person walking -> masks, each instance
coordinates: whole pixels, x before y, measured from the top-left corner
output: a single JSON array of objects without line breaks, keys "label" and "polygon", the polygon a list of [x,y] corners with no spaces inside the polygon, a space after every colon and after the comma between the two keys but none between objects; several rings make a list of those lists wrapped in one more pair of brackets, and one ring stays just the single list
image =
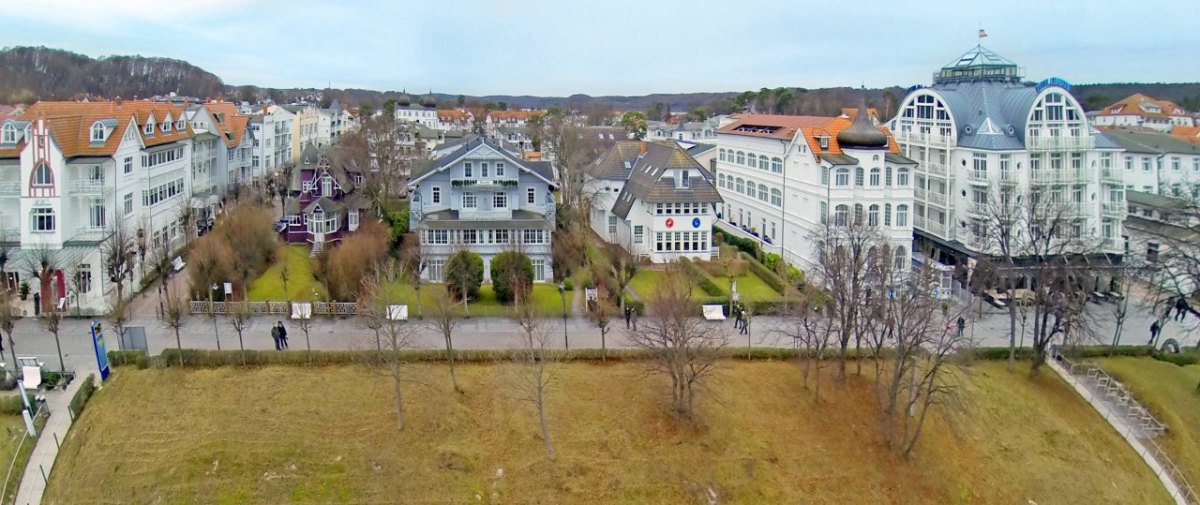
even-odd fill
[{"label": "person walking", "polygon": [[1176,312],[1175,321],[1183,321],[1185,318],[1187,313],[1190,308],[1189,304],[1183,296],[1181,296],[1176,299],[1175,306]]},{"label": "person walking", "polygon": [[743,321],[743,313],[740,305],[734,304],[734,325],[735,329],[740,329],[742,325]]},{"label": "person walking", "polygon": [[748,334],[749,332],[748,325],[749,327],[749,322],[748,315],[744,309],[741,309],[739,313],[739,320],[741,321],[740,334]]},{"label": "person walking", "polygon": [[1159,334],[1161,329],[1159,322],[1156,320],[1151,324],[1150,329],[1151,337],[1149,343],[1150,346],[1153,346]]},{"label": "person walking", "polygon": [[957,325],[958,337],[960,338],[963,336],[966,325],[965,319],[961,315],[957,319]]},{"label": "person walking", "polygon": [[281,350],[288,350],[288,343],[287,330],[282,321],[278,321],[278,327],[280,336]]},{"label": "person walking", "polygon": [[632,310],[630,307],[626,306],[624,310],[624,316],[627,330],[629,329],[631,324],[631,318]]},{"label": "person walking", "polygon": [[637,332],[637,324],[639,316],[638,316],[637,312],[631,309],[630,312],[631,312],[631,316],[630,318],[632,322],[632,327],[633,331]]},{"label": "person walking", "polygon": [[276,325],[272,325],[270,333],[274,343],[274,346],[277,351],[282,349],[281,344],[280,326]]}]

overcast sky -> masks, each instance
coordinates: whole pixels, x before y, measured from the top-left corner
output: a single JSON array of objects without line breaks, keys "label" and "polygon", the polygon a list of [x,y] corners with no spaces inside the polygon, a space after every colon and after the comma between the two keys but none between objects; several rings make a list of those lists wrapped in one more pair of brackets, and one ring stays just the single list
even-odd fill
[{"label": "overcast sky", "polygon": [[878,1],[840,2],[722,0],[656,1],[497,0],[432,2],[265,0],[0,0],[0,46],[43,45],[96,56],[124,54],[181,58],[216,74],[227,83],[280,87],[346,87],[460,94],[596,95],[745,90],[779,86],[818,87],[928,84],[932,73],[978,43],[978,28],[988,31],[982,44],[1025,67],[1031,81],[1055,75],[1071,82],[1200,82],[1200,28],[1200,2],[1193,0],[1140,0],[1135,3],[1084,1]]}]

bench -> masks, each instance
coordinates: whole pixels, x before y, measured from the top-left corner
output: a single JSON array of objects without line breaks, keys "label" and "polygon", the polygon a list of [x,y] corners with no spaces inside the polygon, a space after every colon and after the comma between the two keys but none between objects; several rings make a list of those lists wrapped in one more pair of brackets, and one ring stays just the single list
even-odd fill
[{"label": "bench", "polygon": [[182,270],[186,265],[186,263],[182,261],[181,257],[176,256],[172,261],[171,264],[173,271],[178,272]]}]

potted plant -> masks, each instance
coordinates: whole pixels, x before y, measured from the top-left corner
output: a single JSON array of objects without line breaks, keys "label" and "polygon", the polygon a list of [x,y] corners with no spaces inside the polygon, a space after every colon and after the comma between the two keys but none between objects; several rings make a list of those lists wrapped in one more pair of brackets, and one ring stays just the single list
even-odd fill
[{"label": "potted plant", "polygon": [[30,293],[30,287],[27,281],[22,281],[19,286],[19,297],[22,301],[26,301]]}]

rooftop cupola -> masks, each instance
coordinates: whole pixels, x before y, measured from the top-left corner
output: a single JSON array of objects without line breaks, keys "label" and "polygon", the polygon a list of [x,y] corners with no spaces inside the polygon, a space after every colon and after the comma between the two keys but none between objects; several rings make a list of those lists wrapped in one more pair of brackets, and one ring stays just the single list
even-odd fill
[{"label": "rooftop cupola", "polygon": [[845,148],[872,149],[889,147],[887,135],[872,125],[867,113],[864,100],[860,102],[855,118],[851,126],[837,133],[837,141],[840,147]]}]

